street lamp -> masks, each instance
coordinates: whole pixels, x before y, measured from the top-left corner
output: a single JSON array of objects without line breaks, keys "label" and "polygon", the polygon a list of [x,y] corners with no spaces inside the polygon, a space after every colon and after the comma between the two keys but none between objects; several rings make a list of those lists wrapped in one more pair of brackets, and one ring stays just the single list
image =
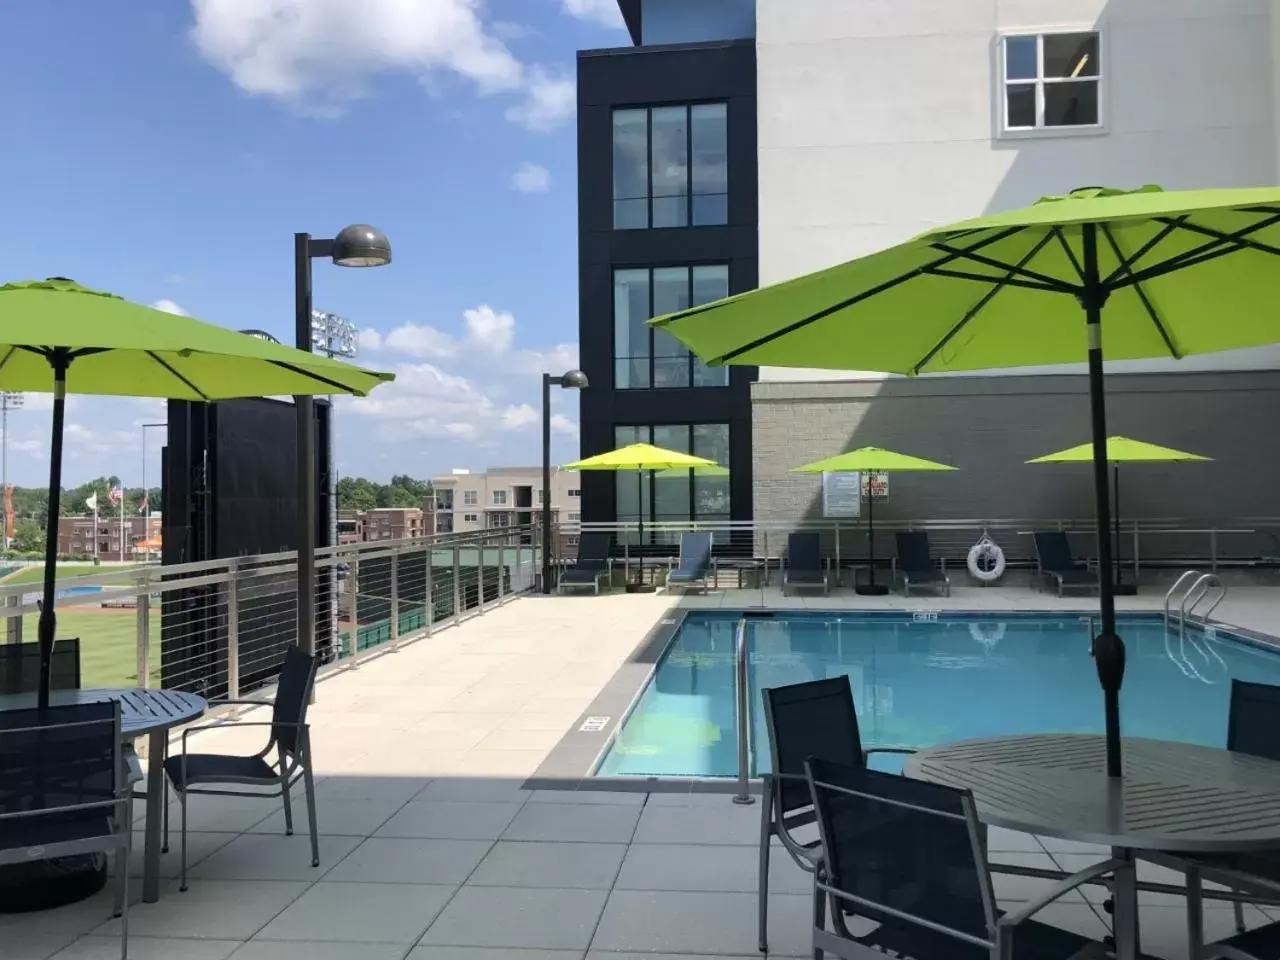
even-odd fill
[{"label": "street lamp", "polygon": [[551,526],[552,522],[550,453],[551,441],[551,417],[550,406],[551,386],[557,386],[567,389],[585,389],[590,385],[586,374],[578,369],[572,369],[557,377],[544,373],[542,381],[542,578],[541,590],[544,595],[551,593]]},{"label": "street lamp", "polygon": [[[312,259],[329,258],[340,267],[374,267],[389,264],[392,258],[391,247],[385,234],[370,225],[357,224],[345,227],[334,239],[317,239],[306,233],[295,233],[295,347],[310,353],[313,345]],[[297,644],[308,655],[315,655],[315,609],[312,600],[315,594],[315,525],[316,521],[314,407],[312,395],[295,396],[298,469],[297,473],[299,510],[298,558]]]},{"label": "street lamp", "polygon": [[[142,462],[142,478],[143,498],[146,508],[144,512],[144,527],[143,542],[149,542],[151,538],[151,527],[150,520],[152,506],[149,497],[149,488],[147,482],[147,431],[151,429],[167,428],[167,423],[154,422],[141,424],[143,439]],[[151,550],[149,545],[144,552],[144,558],[149,561]]]}]

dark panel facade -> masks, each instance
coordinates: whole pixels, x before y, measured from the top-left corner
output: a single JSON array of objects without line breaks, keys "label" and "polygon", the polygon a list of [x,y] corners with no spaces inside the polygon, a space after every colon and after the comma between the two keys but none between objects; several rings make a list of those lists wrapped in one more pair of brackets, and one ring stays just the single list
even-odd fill
[{"label": "dark panel facade", "polygon": [[[730,294],[753,289],[758,285],[756,110],[756,71],[754,42],[730,41],[721,43],[583,51],[578,54],[578,101],[580,362],[592,385],[581,394],[581,454],[586,457],[614,448],[615,426],[709,423],[728,423],[730,430],[730,511],[734,520],[749,520],[752,514],[751,385],[757,375],[754,368],[730,368],[728,386],[651,389],[618,389],[615,384],[613,272],[619,269],[727,263]],[[621,230],[613,229],[613,113],[614,109],[702,103],[726,103],[728,223],[715,226]],[[607,473],[585,473],[582,478],[582,518],[593,523],[616,519],[614,476]]]}]

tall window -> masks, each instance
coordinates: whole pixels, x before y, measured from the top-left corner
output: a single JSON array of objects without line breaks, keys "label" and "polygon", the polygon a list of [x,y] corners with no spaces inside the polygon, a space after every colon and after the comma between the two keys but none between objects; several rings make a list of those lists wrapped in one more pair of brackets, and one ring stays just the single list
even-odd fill
[{"label": "tall window", "polygon": [[463,493],[463,501],[464,505],[470,506],[478,504],[478,491],[474,490],[465,490]]},{"label": "tall window", "polygon": [[614,110],[612,130],[613,202],[614,229],[664,228],[726,224],[728,208],[727,171],[727,108],[725,103],[700,104]]},{"label": "tall window", "polygon": [[647,327],[647,321],[653,317],[728,297],[728,266],[723,264],[711,265],[614,270],[614,328],[615,388],[652,389],[728,386],[728,368],[709,368],[694,356],[678,341],[665,332]]},{"label": "tall window", "polygon": [[1099,34],[1095,32],[1055,33],[1005,36],[1003,40],[1003,127],[1008,132],[1097,127],[1101,125],[1100,98],[1101,71]]},{"label": "tall window", "polygon": [[[621,522],[635,523],[643,511],[645,523],[660,522],[718,521],[730,519],[729,477],[685,471],[656,476],[648,472],[639,473],[619,472],[615,475],[616,518]],[[730,452],[728,424],[683,424],[679,425],[615,426],[615,447],[642,442],[710,459],[727,469]]]},{"label": "tall window", "polygon": [[492,501],[495,506],[503,506],[507,504],[507,490],[494,490],[492,493]]}]

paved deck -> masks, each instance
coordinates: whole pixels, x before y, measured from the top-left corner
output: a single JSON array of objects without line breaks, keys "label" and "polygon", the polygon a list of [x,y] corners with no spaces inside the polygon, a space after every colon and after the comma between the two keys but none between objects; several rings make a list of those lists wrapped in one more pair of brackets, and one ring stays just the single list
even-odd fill
[{"label": "paved deck", "polygon": [[[527,791],[521,785],[671,604],[669,596],[617,595],[521,599],[322,681],[311,716],[317,765],[322,866],[311,869],[306,835],[285,837],[278,802],[218,797],[193,797],[189,893],[167,881],[159,903],[134,907],[130,956],[137,960],[471,960],[558,960],[756,956],[754,932],[755,842],[760,811],[712,794]],[[0,955],[6,960],[93,960],[118,956],[108,892],[71,908],[25,916],[0,916]],[[950,600],[834,597],[784,601],[772,590],[764,598],[772,606],[944,607],[954,609],[1090,609],[1090,602],[993,588],[957,591]],[[781,855],[774,860],[772,946],[776,956],[808,954],[806,878]],[[1028,865],[1076,870],[1104,856],[1098,848],[992,830],[992,857]],[[1173,959],[1185,957],[1182,900],[1144,894],[1141,915],[1147,952]],[[1280,590],[1237,588],[1219,611],[1224,620],[1280,634]],[[1101,890],[1067,896],[1040,918],[1093,936],[1106,933]],[[260,747],[261,727],[202,735],[212,750]],[[998,878],[997,894],[1006,905],[1026,900],[1044,887],[1041,880]],[[745,606],[760,602],[760,591],[730,591],[682,601],[690,605]],[[1230,907],[1214,904],[1207,908],[1207,934],[1213,938],[1230,932]],[[1123,609],[1159,607],[1156,596],[1121,600]],[[164,859],[166,877],[177,874],[176,806],[174,851]],[[1143,877],[1175,882],[1170,874],[1144,866]],[[1268,923],[1269,914],[1249,906],[1250,924]]]}]

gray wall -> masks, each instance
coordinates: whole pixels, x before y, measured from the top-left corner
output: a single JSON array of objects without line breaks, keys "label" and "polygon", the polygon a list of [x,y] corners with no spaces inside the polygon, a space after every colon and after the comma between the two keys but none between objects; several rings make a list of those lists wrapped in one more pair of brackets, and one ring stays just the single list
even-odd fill
[{"label": "gray wall", "polygon": [[[869,444],[953,464],[959,472],[940,474],[895,474],[890,479],[890,499],[876,505],[876,521],[948,519],[1090,520],[1093,516],[1091,468],[1085,465],[1026,465],[1025,460],[1089,441],[1089,404],[1083,376],[945,377],[870,381],[762,382],[753,385],[754,504],[756,520],[788,523],[821,517],[820,478],[789,473],[789,468]],[[1196,526],[1280,515],[1280,439],[1275,425],[1280,414],[1280,371],[1126,375],[1108,375],[1108,432],[1213,457],[1212,463],[1134,465],[1121,470],[1122,518],[1184,518]],[[1161,535],[1142,540],[1143,557],[1186,556],[1205,550],[1207,538],[1180,538]],[[1223,555],[1280,555],[1274,536],[1220,538]],[[1030,554],[1029,538],[1004,534],[1000,543],[1012,558]],[[943,552],[954,556],[959,542],[942,545]]]}]

